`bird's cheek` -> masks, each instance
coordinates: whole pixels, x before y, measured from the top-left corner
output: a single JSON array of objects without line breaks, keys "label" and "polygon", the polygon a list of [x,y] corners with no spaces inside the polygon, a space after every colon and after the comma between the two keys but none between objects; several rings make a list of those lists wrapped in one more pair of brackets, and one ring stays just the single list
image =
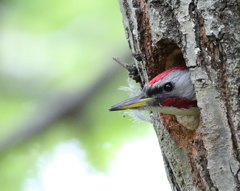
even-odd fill
[{"label": "bird's cheek", "polygon": [[158,97],[154,97],[153,99],[148,102],[148,105],[153,106],[161,106],[161,104],[159,103],[161,103],[163,99]]}]

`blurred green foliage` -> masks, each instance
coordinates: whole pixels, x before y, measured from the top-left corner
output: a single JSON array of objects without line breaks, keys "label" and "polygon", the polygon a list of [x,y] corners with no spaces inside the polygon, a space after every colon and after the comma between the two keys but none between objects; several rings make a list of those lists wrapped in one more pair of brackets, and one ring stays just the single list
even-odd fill
[{"label": "blurred green foliage", "polygon": [[[87,154],[88,161],[98,170],[106,172],[114,157],[123,143],[135,137],[143,136],[150,128],[142,125],[138,128],[118,113],[109,113],[107,109],[113,104],[127,97],[127,93],[116,90],[119,86],[126,85],[127,72],[123,70],[111,76],[103,83],[99,83],[84,102],[74,109],[63,114],[58,114],[54,120],[47,125],[42,124],[52,113],[56,112],[54,108],[64,103],[64,98],[60,102],[52,103],[52,95],[56,100],[64,94],[66,101],[70,99],[73,92],[80,96],[93,84],[97,84],[103,73],[115,64],[112,60],[112,56],[129,57],[128,47],[122,24],[118,2],[110,0],[93,1],[71,0],[67,1],[59,0],[9,0],[1,2],[0,25],[0,122],[1,126],[0,133],[1,152],[0,159],[0,191],[15,191],[22,190],[21,186],[23,181],[30,172],[34,172],[36,160],[45,152],[53,150],[56,144],[74,138],[80,141]],[[36,128],[42,125],[42,129]]]}]

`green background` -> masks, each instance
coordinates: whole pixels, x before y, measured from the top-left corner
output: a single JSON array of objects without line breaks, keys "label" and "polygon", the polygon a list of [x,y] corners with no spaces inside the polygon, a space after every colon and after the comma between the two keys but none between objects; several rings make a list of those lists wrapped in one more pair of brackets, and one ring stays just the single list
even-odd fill
[{"label": "green background", "polygon": [[159,163],[163,163],[155,134],[151,124],[143,123],[134,123],[129,116],[123,117],[124,112],[109,112],[108,107],[128,97],[128,93],[118,90],[118,86],[127,86],[127,72],[111,59],[114,55],[130,63],[132,62],[130,52],[124,32],[120,10],[117,0],[95,0],[91,1],[73,0],[66,1],[60,0],[5,0],[0,3],[0,96],[0,191],[24,191],[97,190],[159,190],[159,184],[166,179],[162,167]]}]

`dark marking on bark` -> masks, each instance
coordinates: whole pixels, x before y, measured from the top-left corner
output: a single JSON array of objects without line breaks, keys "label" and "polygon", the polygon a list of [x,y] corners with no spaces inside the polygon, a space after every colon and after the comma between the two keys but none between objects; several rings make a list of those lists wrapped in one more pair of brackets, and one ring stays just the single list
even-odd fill
[{"label": "dark marking on bark", "polygon": [[[228,86],[228,82],[226,70],[226,61],[224,60],[225,61],[219,73],[220,73],[219,78],[218,76],[220,86],[222,90],[222,96],[225,100],[227,112],[226,114],[227,114],[228,123],[231,133],[231,138],[233,146],[234,152],[235,157],[238,161],[240,164],[240,153],[237,151],[239,150],[237,138],[236,139],[237,132],[232,121],[231,108],[232,107],[231,104],[230,97],[231,97]],[[238,179],[238,183],[239,185],[239,181]],[[226,58],[226,56],[223,57]],[[223,77],[220,77],[221,76]]]},{"label": "dark marking on bark", "polygon": [[[123,4],[125,8],[125,14],[124,12],[125,16],[126,14],[127,20],[129,23],[129,28],[125,28],[126,34],[127,40],[128,38],[128,42],[130,49],[130,50],[137,49],[132,47],[131,48],[131,44],[129,40],[130,36],[129,32],[130,33],[133,34],[134,29],[134,25],[132,21],[131,20],[131,16],[132,14],[130,6],[127,0],[123,0]],[[137,40],[135,36],[136,35],[132,35],[133,41],[135,41],[136,43]]]},{"label": "dark marking on bark", "polygon": [[177,191],[181,191],[180,187],[177,181],[171,166],[167,158],[164,153],[162,154],[165,165],[168,170],[168,177],[172,180],[169,182],[171,182],[176,190]]},{"label": "dark marking on bark", "polygon": [[188,12],[189,10],[189,14],[192,19],[193,17],[194,19],[196,6],[193,0],[189,5]]},{"label": "dark marking on bark", "polygon": [[[203,179],[201,178],[201,174],[199,169],[198,168],[195,158],[197,157],[195,156],[193,156],[191,150],[189,153],[188,149],[186,149],[187,155],[190,162],[192,168],[193,180],[195,184],[196,184],[198,189],[202,191],[206,191],[207,189],[205,184],[204,183]],[[195,143],[195,140],[194,141]]]},{"label": "dark marking on bark", "polygon": [[132,56],[138,61],[142,61],[141,54],[139,53],[132,53]]},{"label": "dark marking on bark", "polygon": [[[220,91],[224,94],[225,101],[225,105],[227,110],[226,112],[228,125],[230,129],[231,133],[231,137],[233,149],[233,155],[238,162],[239,164],[240,162],[240,155],[238,141],[237,136],[238,134],[237,129],[235,129],[232,119],[231,111],[231,107],[230,94],[228,88],[227,78],[226,71],[226,67],[224,64],[223,71],[223,75],[222,82],[224,91]],[[238,187],[240,187],[240,182],[239,178],[237,174],[235,176],[233,173],[235,181]]]},{"label": "dark marking on bark", "polygon": [[240,171],[240,170],[239,168],[236,174],[235,174],[232,169],[231,165],[229,163],[229,167],[232,174],[235,180],[235,182],[237,182],[238,183],[235,189],[235,190],[239,191],[240,190],[240,186],[238,178],[238,174]]},{"label": "dark marking on bark", "polygon": [[[232,118],[231,109],[232,107],[230,99],[231,97],[229,90],[228,83],[226,68],[226,60],[224,60],[221,70],[219,77],[218,77],[221,88],[222,98],[225,99],[226,112],[228,125],[230,129],[231,133],[231,137],[234,153],[233,151],[233,155],[240,164],[240,155],[238,141],[237,136],[238,134],[237,129],[235,129]],[[240,181],[237,175],[234,176],[236,182],[239,187],[240,185]],[[222,58],[226,58],[226,54],[225,56]]]},{"label": "dark marking on bark", "polygon": [[149,78],[149,80],[153,78],[158,74],[164,71],[164,65],[165,63],[160,62],[159,58],[161,54],[158,48],[158,47],[153,44],[152,39],[151,31],[150,27],[147,3],[143,0],[133,0],[134,7],[137,9],[136,12],[138,26],[139,36],[140,37],[139,42],[141,53],[141,60],[143,60],[146,65],[147,71]]},{"label": "dark marking on bark", "polygon": [[214,186],[214,184],[212,180],[207,166],[208,166],[208,161],[206,157],[207,157],[207,152],[204,146],[204,145],[203,141],[200,138],[196,139],[195,140],[195,146],[197,150],[197,155],[196,159],[198,163],[202,168],[201,171],[202,171],[204,176],[201,178],[204,179],[208,186],[208,189],[206,190],[211,190],[211,188],[213,188],[217,191],[218,191],[218,188]]}]

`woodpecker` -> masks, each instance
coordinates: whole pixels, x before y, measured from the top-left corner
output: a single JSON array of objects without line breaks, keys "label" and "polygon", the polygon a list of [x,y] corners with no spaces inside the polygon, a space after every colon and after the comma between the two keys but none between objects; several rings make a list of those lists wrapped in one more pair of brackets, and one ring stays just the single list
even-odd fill
[{"label": "woodpecker", "polygon": [[108,111],[115,111],[119,110],[132,109],[154,111],[173,115],[188,116],[193,116],[199,114],[199,110],[197,106],[195,91],[194,87],[191,81],[189,69],[185,65],[181,65],[167,70],[161,73],[147,83],[145,85],[140,95],[130,98],[112,106]]}]

